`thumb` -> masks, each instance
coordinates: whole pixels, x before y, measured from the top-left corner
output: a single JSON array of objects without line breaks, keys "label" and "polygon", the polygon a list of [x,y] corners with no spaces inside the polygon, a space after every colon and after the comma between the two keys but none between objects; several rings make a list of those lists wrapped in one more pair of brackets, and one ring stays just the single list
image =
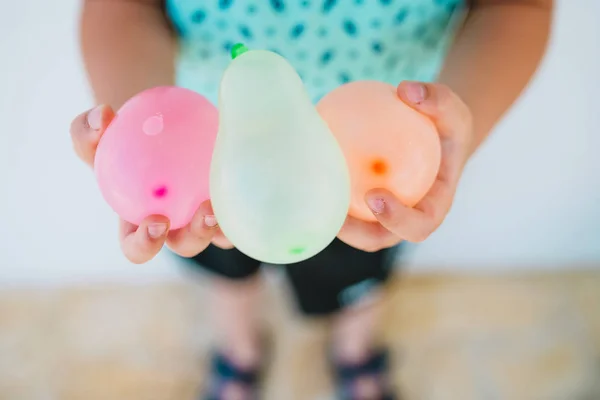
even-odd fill
[{"label": "thumb", "polygon": [[100,105],[81,114],[74,119],[71,124],[70,131],[73,146],[78,157],[88,165],[93,167],[94,158],[99,141],[104,131],[110,122],[114,117],[114,113],[109,106]]}]

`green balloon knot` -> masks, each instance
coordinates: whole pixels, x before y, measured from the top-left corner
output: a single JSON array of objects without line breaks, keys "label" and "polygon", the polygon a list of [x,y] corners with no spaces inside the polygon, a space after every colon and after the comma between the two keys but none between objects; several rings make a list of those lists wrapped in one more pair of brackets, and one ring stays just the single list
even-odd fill
[{"label": "green balloon knot", "polygon": [[241,43],[238,43],[234,45],[231,50],[231,55],[232,59],[234,59],[240,55],[248,51],[249,50],[245,45]]}]

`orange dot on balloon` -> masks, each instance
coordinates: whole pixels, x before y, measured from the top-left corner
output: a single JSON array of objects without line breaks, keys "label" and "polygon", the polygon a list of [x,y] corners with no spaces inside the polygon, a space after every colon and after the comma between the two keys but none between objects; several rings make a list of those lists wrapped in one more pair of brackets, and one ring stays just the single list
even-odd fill
[{"label": "orange dot on balloon", "polygon": [[371,165],[372,172],[377,175],[383,175],[387,172],[388,168],[387,164],[382,160],[375,160]]}]

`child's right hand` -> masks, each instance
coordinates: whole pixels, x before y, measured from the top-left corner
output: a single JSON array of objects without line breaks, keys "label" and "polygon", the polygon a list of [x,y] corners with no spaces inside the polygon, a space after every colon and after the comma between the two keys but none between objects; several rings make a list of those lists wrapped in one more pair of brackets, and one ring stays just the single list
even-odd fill
[{"label": "child's right hand", "polygon": [[[161,249],[165,243],[174,252],[184,257],[193,257],[205,249],[211,242],[222,248],[229,248],[233,247],[219,229],[209,200],[206,200],[198,209],[190,224],[178,230],[169,231],[169,222],[166,217],[158,215],[148,216],[139,226],[120,220],[120,242],[123,253],[132,262],[138,264],[144,263],[152,259]],[[71,124],[70,132],[74,148],[78,156],[92,168],[97,146],[104,131],[114,116],[114,112],[107,106],[99,106],[76,117]]]}]

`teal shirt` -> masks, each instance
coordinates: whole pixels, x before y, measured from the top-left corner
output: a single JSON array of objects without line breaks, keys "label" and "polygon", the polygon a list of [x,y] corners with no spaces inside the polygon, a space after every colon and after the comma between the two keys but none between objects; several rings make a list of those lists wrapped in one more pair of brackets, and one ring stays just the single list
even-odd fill
[{"label": "teal shirt", "polygon": [[199,92],[216,104],[218,87],[221,76],[230,61],[230,50],[235,43],[242,42],[250,48],[272,50],[284,56],[296,69],[302,78],[310,95],[315,102],[325,94],[346,82],[357,80],[375,80],[384,81],[395,85],[403,80],[435,81],[455,29],[463,14],[464,5],[462,0],[225,0],[166,0],[167,12],[180,36],[181,48],[177,63],[177,84]]}]

